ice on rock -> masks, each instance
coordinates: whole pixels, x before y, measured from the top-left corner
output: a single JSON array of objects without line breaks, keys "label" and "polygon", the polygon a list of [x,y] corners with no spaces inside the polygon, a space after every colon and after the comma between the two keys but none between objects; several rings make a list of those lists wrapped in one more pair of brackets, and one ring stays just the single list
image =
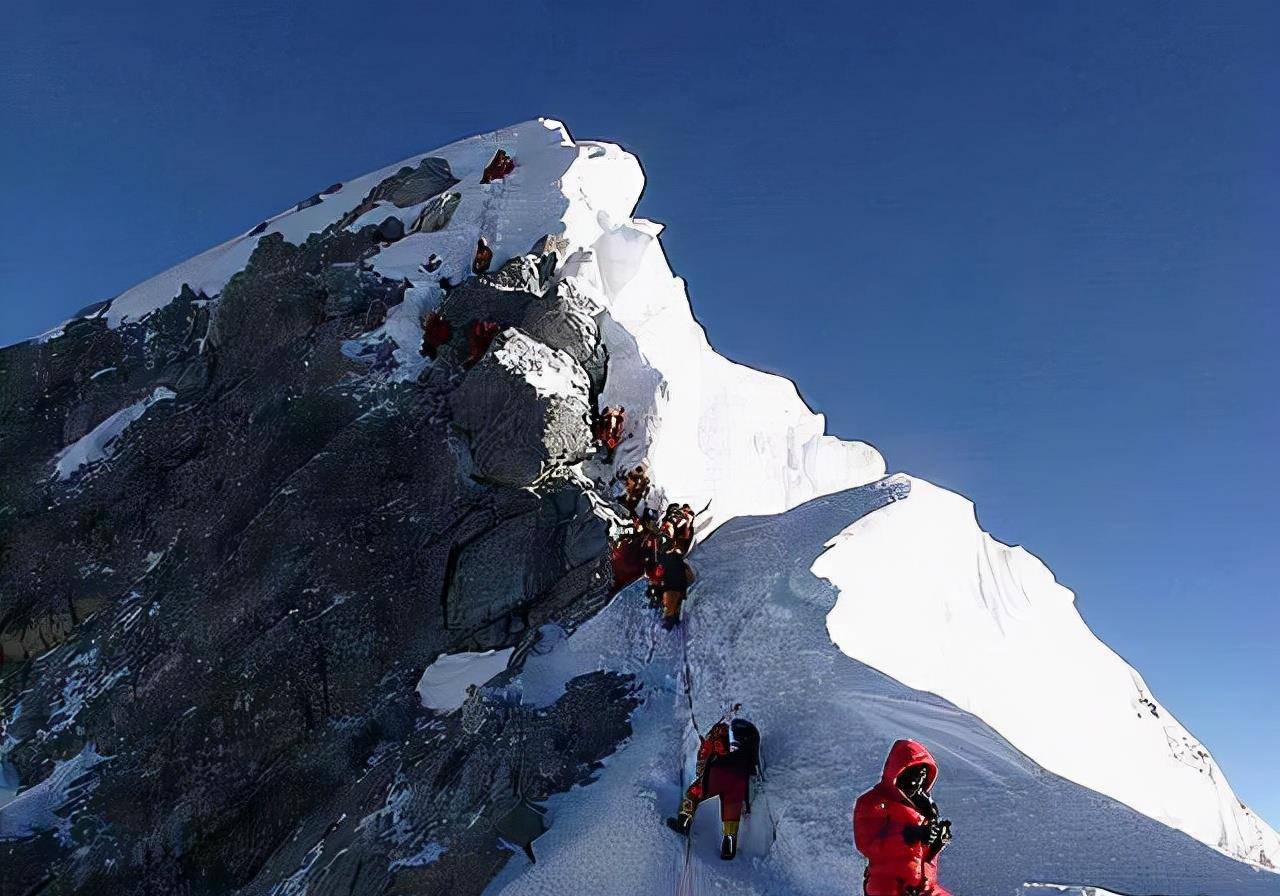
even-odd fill
[{"label": "ice on rock", "polygon": [[508,649],[460,653],[441,656],[426,668],[417,686],[417,691],[424,707],[446,712],[462,707],[471,688],[483,685],[505,669],[513,652],[513,647]]}]

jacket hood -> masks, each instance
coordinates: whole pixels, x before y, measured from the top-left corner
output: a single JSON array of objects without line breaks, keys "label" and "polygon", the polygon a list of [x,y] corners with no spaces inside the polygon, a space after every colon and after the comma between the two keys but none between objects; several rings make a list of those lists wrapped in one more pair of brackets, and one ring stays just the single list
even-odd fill
[{"label": "jacket hood", "polygon": [[924,765],[928,772],[924,790],[930,791],[938,776],[937,763],[925,746],[913,740],[901,739],[893,744],[886,761],[881,781],[882,785],[896,789],[896,779],[907,768],[914,765]]}]

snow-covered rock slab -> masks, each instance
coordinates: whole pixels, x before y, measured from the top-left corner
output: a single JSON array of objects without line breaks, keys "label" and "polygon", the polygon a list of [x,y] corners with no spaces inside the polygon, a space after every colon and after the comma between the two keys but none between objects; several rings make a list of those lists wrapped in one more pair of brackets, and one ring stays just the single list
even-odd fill
[{"label": "snow-covered rock slab", "polygon": [[513,652],[513,647],[501,650],[459,653],[441,656],[426,668],[417,686],[417,691],[424,707],[440,711],[451,711],[463,706],[470,688],[482,686],[505,669]]}]

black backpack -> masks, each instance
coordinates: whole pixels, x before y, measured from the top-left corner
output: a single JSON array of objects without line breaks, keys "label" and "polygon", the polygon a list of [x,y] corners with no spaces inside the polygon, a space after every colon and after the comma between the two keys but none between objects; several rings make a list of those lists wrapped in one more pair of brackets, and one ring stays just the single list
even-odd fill
[{"label": "black backpack", "polygon": [[747,758],[749,762],[750,774],[757,774],[759,769],[760,735],[758,729],[749,720],[737,718],[732,720],[730,728],[732,740],[737,748],[737,752]]}]

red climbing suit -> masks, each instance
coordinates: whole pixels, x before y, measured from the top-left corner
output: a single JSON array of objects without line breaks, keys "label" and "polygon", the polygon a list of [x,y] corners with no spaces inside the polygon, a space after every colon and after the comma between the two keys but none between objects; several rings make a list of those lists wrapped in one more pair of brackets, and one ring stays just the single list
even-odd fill
[{"label": "red climbing suit", "polygon": [[611,549],[611,560],[614,577],[613,591],[619,591],[645,574],[646,558],[645,547],[641,535],[628,535],[617,540]]},{"label": "red climbing suit", "polygon": [[481,183],[489,183],[493,181],[503,179],[515,169],[515,161],[504,150],[498,149],[482,173]]},{"label": "red climbing suit", "polygon": [[437,357],[438,349],[451,338],[451,326],[448,321],[436,312],[432,310],[423,323],[423,330],[422,355],[433,359]]},{"label": "red climbing suit", "polygon": [[499,324],[491,320],[473,320],[470,325],[468,333],[468,354],[463,366],[468,368],[472,366],[482,358],[497,335],[502,329]]},{"label": "red climbing suit", "polygon": [[687,790],[680,809],[681,814],[691,816],[701,802],[716,796],[720,801],[720,816],[725,833],[736,833],[748,797],[750,776],[752,772],[751,759],[744,753],[730,753],[729,726],[721,721],[715,725],[700,744],[697,756],[696,777]]},{"label": "red climbing suit", "polygon": [[622,440],[625,417],[625,410],[621,408],[606,408],[594,423],[594,437],[597,442],[605,447],[609,452],[613,452],[618,447]]},{"label": "red climbing suit", "polygon": [[923,765],[927,768],[926,792],[931,789],[939,774],[936,762],[924,746],[912,740],[898,740],[890,750],[881,781],[857,799],[853,815],[855,847],[868,859],[864,880],[864,896],[951,896],[938,883],[937,851],[922,843],[906,843],[904,828],[921,824],[927,820],[895,784],[899,775],[910,766]]},{"label": "red climbing suit", "polygon": [[493,252],[484,239],[480,238],[477,243],[472,266],[473,273],[479,275],[488,271],[493,261]]}]

